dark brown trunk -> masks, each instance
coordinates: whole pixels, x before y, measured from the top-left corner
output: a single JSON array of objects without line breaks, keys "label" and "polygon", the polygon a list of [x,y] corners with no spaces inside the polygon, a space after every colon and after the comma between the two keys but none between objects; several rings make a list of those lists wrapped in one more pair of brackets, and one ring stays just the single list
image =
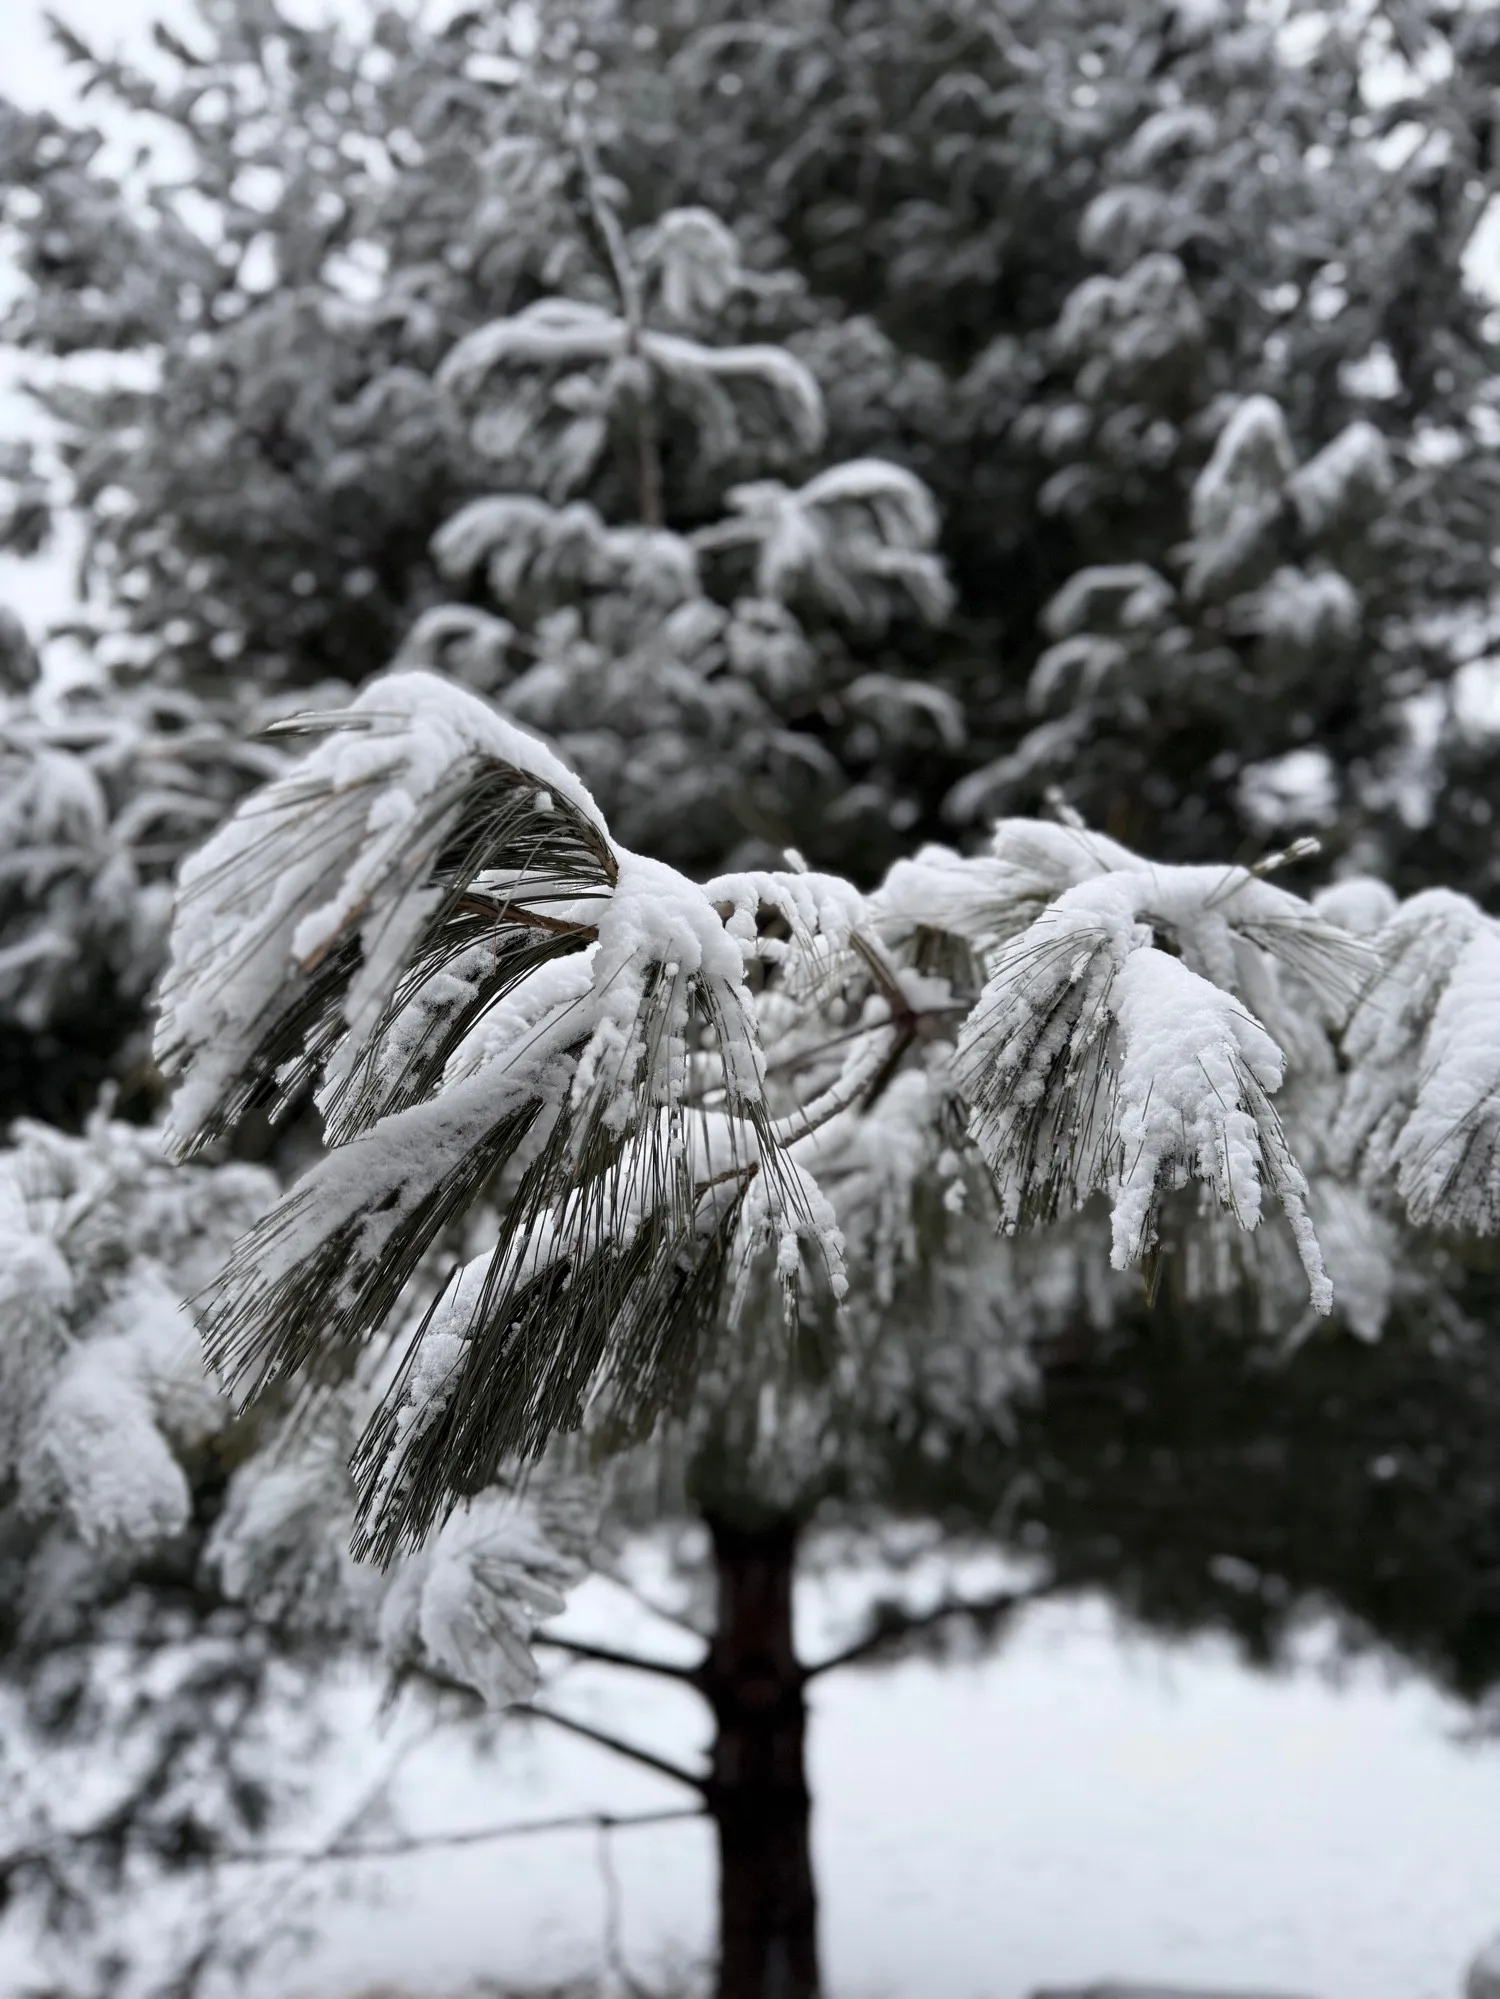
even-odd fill
[{"label": "dark brown trunk", "polygon": [[819,1999],[816,1899],[809,1840],[810,1797],[805,1768],[806,1709],[803,1674],[793,1647],[792,1596],[797,1533],[792,1522],[748,1527],[710,1518],[718,1591],[717,1627],[700,1683],[716,1718],[708,1803],[716,1828],[720,1865],[720,1958],[716,1999]]}]

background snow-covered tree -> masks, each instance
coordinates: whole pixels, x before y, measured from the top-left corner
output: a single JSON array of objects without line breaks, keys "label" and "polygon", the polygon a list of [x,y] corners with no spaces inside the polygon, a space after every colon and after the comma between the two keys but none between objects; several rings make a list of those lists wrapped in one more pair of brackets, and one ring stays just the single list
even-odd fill
[{"label": "background snow-covered tree", "polygon": [[[196,1871],[225,1848],[251,1842],[296,1784],[283,1750],[309,1683],[265,1616],[234,1602],[202,1559],[226,1480],[245,1445],[205,1368],[185,1294],[206,1282],[228,1244],[276,1194],[272,1176],[248,1165],[174,1170],[153,1133],[99,1116],[78,1136],[26,1121],[0,1153],[0,1375],[5,1415],[0,1438],[0,1500],[6,1776],[0,1866],[8,1915],[43,1939],[41,1971],[66,1992],[127,1990],[131,1904],[161,1872]],[[187,1963],[201,1946],[185,1909]]]},{"label": "background snow-covered tree", "polygon": [[0,1116],[30,1114],[75,1129],[85,1120],[103,1083],[123,1091],[116,1103],[130,1115],[149,1115],[159,1094],[149,1057],[145,1002],[162,963],[174,868],[246,790],[279,767],[277,754],[245,738],[268,715],[249,688],[207,705],[186,690],[120,681],[107,673],[63,689],[39,683],[34,653],[18,644],[11,656],[22,664],[0,698],[0,820],[6,846],[0,894]]},{"label": "background snow-covered tree", "polygon": [[[963,716],[949,693],[904,674],[863,672],[840,633],[880,637],[945,619],[951,596],[935,550],[937,512],[923,484],[902,467],[872,457],[825,466],[803,481],[735,475],[807,468],[825,444],[824,400],[812,374],[781,345],[714,345],[697,336],[755,276],[742,268],[738,243],[718,218],[702,207],[669,211],[631,242],[620,226],[585,127],[573,117],[570,146],[536,144],[524,164],[531,175],[560,181],[574,173],[609,274],[609,289],[580,282],[580,297],[550,297],[465,335],[444,357],[436,379],[469,422],[472,445],[500,490],[467,503],[432,540],[438,568],[461,589],[478,575],[500,615],[448,605],[423,614],[402,650],[492,691],[508,712],[543,730],[588,777],[625,833],[651,851],[701,866],[726,858],[758,859],[830,809],[857,826],[873,805],[850,785],[850,731],[891,739],[909,728],[961,740]],[[707,519],[685,533],[668,526],[668,506]]]},{"label": "background snow-covered tree", "polygon": [[[948,801],[957,816],[1026,807],[1058,780],[1090,821],[1155,852],[1198,858],[1262,838],[1267,824],[1314,831],[1415,889],[1438,877],[1489,893],[1494,740],[1482,721],[1492,618],[1494,328],[1474,234],[1493,192],[1494,18],[1441,4],[1330,11],[1292,4],[1249,17],[1221,8],[932,4],[831,8],[790,3],[752,34],[726,8],[660,7],[649,57],[667,81],[619,88],[621,144],[654,188],[675,187],[680,129],[704,134],[697,199],[749,202],[822,308],[801,352],[833,378],[834,437],[888,427],[939,498],[967,658],[947,656],[970,715],[969,774]],[[606,80],[630,67],[625,11],[601,5],[587,16]],[[548,13],[561,37],[574,10]]]},{"label": "background snow-covered tree", "polygon": [[[202,1291],[233,1244],[279,1192],[272,1172],[250,1164],[174,1167],[154,1131],[96,1114],[78,1135],[21,1120],[0,1152],[0,1516],[5,1797],[0,1816],[0,1882],[12,1943],[34,1962],[35,1989],[89,1996],[217,1992],[248,1966],[291,1949],[320,1885],[299,1863],[289,1821],[311,1851],[362,1845],[385,1811],[383,1774],[434,1720],[468,1725],[450,1690],[455,1679],[497,1702],[524,1699],[537,1681],[527,1646],[537,1621],[556,1612],[597,1536],[595,1513],[569,1488],[488,1497],[387,1578],[350,1558],[354,1492],[347,1463],[371,1389],[366,1383],[289,1435],[283,1406],[239,1414],[209,1374],[187,1297]],[[384,1657],[394,1682],[419,1677],[426,1696],[359,1772],[355,1798],[328,1834],[329,1750],[341,1739],[337,1697],[349,1666]]]},{"label": "background snow-covered tree", "polygon": [[165,42],[166,81],[77,55],[89,82],[204,156],[189,195],[165,176],[142,196],[98,165],[91,136],[9,113],[10,219],[22,232],[31,285],[9,317],[12,341],[53,358],[101,348],[148,364],[95,387],[67,377],[39,392],[58,430],[60,488],[88,522],[83,571],[108,588],[95,649],[204,692],[230,679],[301,683],[335,674],[357,684],[402,644],[497,693],[535,725],[560,734],[627,831],[698,867],[820,833],[850,855],[921,810],[891,770],[906,741],[951,752],[962,739],[962,715],[940,676],[904,670],[905,641],[947,616],[934,506],[911,470],[864,453],[829,452],[823,394],[807,366],[761,332],[777,301],[801,289],[697,203],[635,217],[585,119],[584,84],[545,64],[523,92],[468,72],[464,43],[392,13],[362,42],[247,7],[204,18],[201,56]]},{"label": "background snow-covered tree", "polygon": [[[459,14],[439,32],[388,8],[367,37],[288,23],[270,4],[220,9],[137,71],[81,59],[81,76],[166,127],[194,161],[191,203],[167,176],[143,205],[86,128],[11,115],[7,153],[27,284],[11,334],[44,354],[104,346],[148,359],[142,385],[55,393],[70,476],[115,613],[177,673],[364,678],[445,591],[429,551],[438,528],[497,482],[438,373],[455,342],[556,295],[622,309],[542,78],[581,93],[602,172],[668,327],[727,344],[788,343],[822,388],[830,436],[808,468],[877,456],[912,470],[937,496],[956,612],[933,632],[841,634],[862,668],[753,645],[799,682],[773,703],[801,736],[831,737],[852,817],[778,828],[816,859],[875,870],[899,850],[896,831],[1034,806],[1060,776],[1091,824],[1180,859],[1253,849],[1269,824],[1312,831],[1415,888],[1439,877],[1485,895],[1490,877],[1493,324],[1473,280],[1475,230],[1492,191],[1493,23],[1486,12],[1426,3],[1335,17],[1301,4],[1245,22],[1208,9],[917,0],[866,9],[785,0],[751,31],[714,0],[553,0],[519,41],[503,16]],[[675,397],[663,440],[667,525],[704,528],[732,483]],[[959,697],[970,727],[960,742],[947,703],[917,740],[883,675]],[[600,435],[599,382],[580,370],[555,413],[574,450]],[[1232,457],[1261,421],[1285,433],[1233,473],[1236,556],[1210,547]],[[639,480],[622,452],[596,505],[611,526],[641,517]],[[703,209],[727,226],[748,282],[736,286]],[[608,399],[617,435],[632,391],[617,368]],[[25,482],[18,532],[36,534],[35,484]],[[873,674],[853,708],[838,690]],[[1110,572],[1149,569],[1139,592]]]}]

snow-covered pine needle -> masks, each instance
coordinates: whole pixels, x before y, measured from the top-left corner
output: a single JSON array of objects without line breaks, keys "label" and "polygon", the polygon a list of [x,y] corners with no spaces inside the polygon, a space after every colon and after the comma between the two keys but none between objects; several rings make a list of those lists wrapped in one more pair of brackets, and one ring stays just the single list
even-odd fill
[{"label": "snow-covered pine needle", "polygon": [[[985,989],[959,1036],[955,1074],[971,1110],[970,1132],[997,1178],[1003,1223],[1011,1228],[1082,1206],[1093,1192],[1107,1192],[1113,1207],[1113,1260],[1118,1268],[1144,1257],[1155,1242],[1163,1195],[1194,1178],[1249,1230],[1260,1221],[1262,1187],[1269,1184],[1283,1205],[1320,1310],[1332,1301],[1305,1208],[1306,1187],[1268,1100],[1283,1080],[1284,1060],[1278,1044],[1236,997],[1154,943],[1157,927],[1193,940],[1213,967],[1234,974],[1209,871],[1116,872],[1066,889],[1030,927],[997,951]],[[1260,911],[1260,935],[1274,945],[1283,928]]]},{"label": "snow-covered pine needle", "polygon": [[375,680],[343,716],[301,718],[296,727],[324,738],[296,770],[251,798],[183,868],[155,1047],[164,1073],[176,1082],[168,1129],[180,1152],[193,1153],[219,1135],[253,1102],[284,1111],[318,1071],[337,1061],[346,1075],[387,1021],[398,985],[423,941],[441,933],[478,876],[491,870],[523,919],[531,897],[546,907],[608,889],[616,864],[592,799],[551,753],[468,694],[426,673],[404,673]]},{"label": "snow-covered pine needle", "polygon": [[1464,896],[1433,889],[1401,903],[1373,939],[1380,971],[1367,985],[1343,1042],[1350,1072],[1334,1134],[1335,1156],[1347,1171],[1359,1167],[1371,1184],[1391,1179],[1416,1225],[1493,1233],[1500,1225],[1500,926]]}]

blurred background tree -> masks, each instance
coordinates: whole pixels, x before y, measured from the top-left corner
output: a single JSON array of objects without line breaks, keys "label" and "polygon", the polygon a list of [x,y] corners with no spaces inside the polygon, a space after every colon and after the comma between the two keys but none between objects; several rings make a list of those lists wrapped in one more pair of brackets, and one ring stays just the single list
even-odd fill
[{"label": "blurred background tree", "polygon": [[[814,860],[834,838],[879,865],[899,832],[1036,804],[1059,779],[1089,821],[1163,855],[1249,851],[1277,827],[1310,828],[1411,888],[1434,877],[1486,891],[1493,407],[1491,305],[1472,283],[1474,232],[1491,196],[1492,20],[1441,4],[1230,18],[1214,8],[835,6],[790,0],[748,29],[709,2],[622,8],[569,0],[526,17],[460,10],[439,30],[387,9],[369,34],[300,28],[268,6],[213,9],[192,49],[168,37],[147,74],[77,55],[94,97],[129,106],[170,164],[139,186],[86,126],[13,114],[5,146],[27,281],[10,337],[43,354],[106,349],[138,359],[141,383],[54,393],[71,505],[88,523],[85,564],[108,590],[110,617],[173,679],[362,680],[445,592],[430,550],[437,527],[495,479],[437,375],[445,353],[474,328],[557,292],[598,299],[600,244],[556,132],[558,93],[580,94],[627,231],[701,204],[727,223],[748,279],[707,307],[717,339],[785,341],[823,386],[832,461],[878,456],[910,467],[937,496],[956,612],[930,636],[899,631],[898,673],[964,702],[968,736],[931,728],[902,745],[846,722],[836,753],[853,786],[855,824],[811,812]],[[698,526],[735,470],[664,436],[670,524]],[[618,517],[618,467],[604,467],[604,515]]]}]

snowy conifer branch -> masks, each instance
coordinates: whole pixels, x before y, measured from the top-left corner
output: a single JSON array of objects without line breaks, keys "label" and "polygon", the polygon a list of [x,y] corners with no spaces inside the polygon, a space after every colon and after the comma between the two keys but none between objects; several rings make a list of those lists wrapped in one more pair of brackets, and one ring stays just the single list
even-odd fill
[{"label": "snowy conifer branch", "polygon": [[1494,1233],[1500,1226],[1500,926],[1464,896],[1431,889],[1394,909],[1372,939],[1380,969],[1367,984],[1343,1042],[1351,1073],[1333,1136],[1334,1158],[1344,1170],[1362,1169],[1367,1183],[1393,1182],[1414,1224]]},{"label": "snowy conifer branch", "polygon": [[591,131],[575,103],[569,109],[569,135],[580,166],[588,214],[605,252],[618,291],[626,332],[624,355],[634,365],[635,429],[638,458],[638,500],[640,520],[647,529],[657,529],[664,523],[663,486],[654,389],[650,363],[643,350],[644,314],[641,285],[619,219],[604,190]]},{"label": "snowy conifer branch", "polygon": [[[319,1081],[331,1151],[243,1242],[207,1297],[209,1356],[244,1396],[282,1380],[347,1380],[438,1240],[485,1202],[497,1209],[498,1238],[439,1289],[355,1452],[360,1548],[384,1561],[422,1544],[459,1501],[586,1422],[628,1442],[692,1394],[723,1314],[743,1311],[764,1250],[786,1302],[819,1271],[837,1299],[845,1289],[840,1215],[814,1176],[844,1156],[849,1121],[875,1117],[904,1063],[952,1062],[927,1117],[957,1088],[1009,1228],[1108,1197],[1119,1266],[1151,1254],[1164,1201],[1189,1183],[1253,1230],[1269,1188],[1285,1212],[1319,1307],[1329,1304],[1300,1169],[1272,1104],[1289,1060],[1343,1024],[1374,962],[1366,946],[1246,870],[1159,868],[1076,828],[1004,824],[987,857],[923,850],[868,904],[844,883],[803,872],[726,876],[700,887],[614,843],[591,798],[547,751],[473,698],[424,674],[378,680],[296,769],[243,808],[186,871],[163,1012],[162,1056],[183,1079],[174,1116],[181,1143],[202,1144],[254,1095]],[[916,1106],[900,1092],[891,1138]],[[959,983],[923,965],[968,966]]]}]

